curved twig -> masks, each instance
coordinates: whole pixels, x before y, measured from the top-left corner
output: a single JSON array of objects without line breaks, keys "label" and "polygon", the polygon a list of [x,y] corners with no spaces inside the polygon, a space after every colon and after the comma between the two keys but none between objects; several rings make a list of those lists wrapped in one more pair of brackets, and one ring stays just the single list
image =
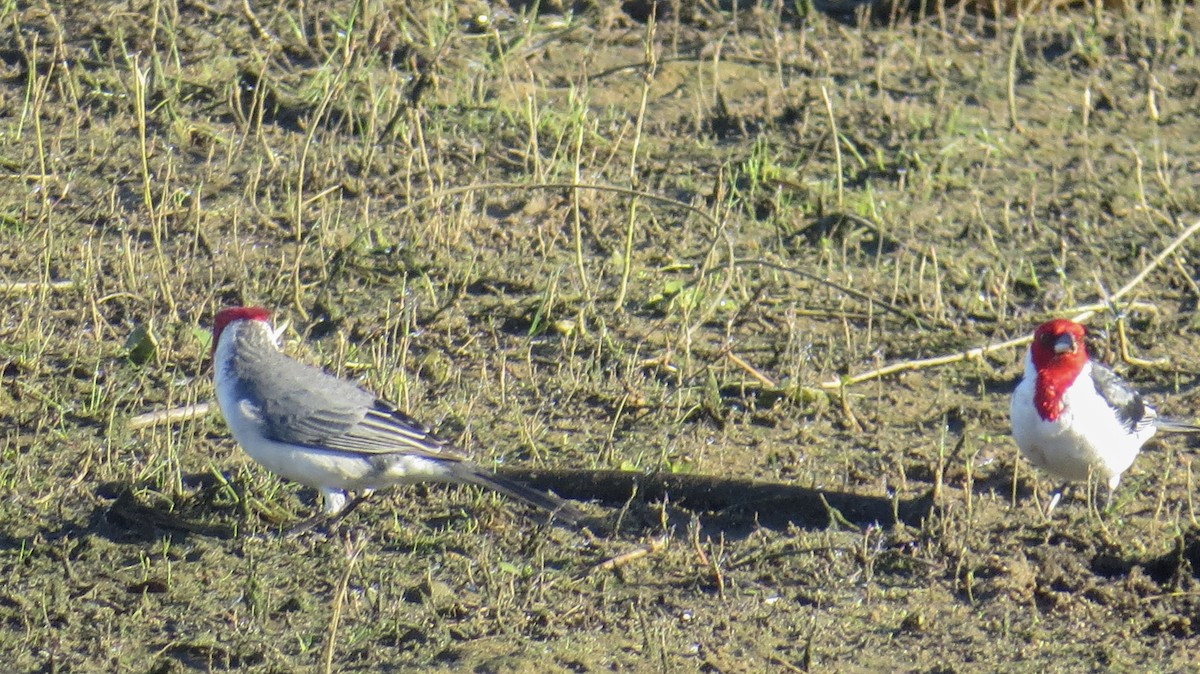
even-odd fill
[{"label": "curved twig", "polygon": [[[973,348],[961,352],[930,358],[910,360],[891,364],[854,375],[825,381],[819,385],[824,389],[837,389],[900,372],[911,371],[955,363],[967,360],[977,360],[990,353],[1016,347],[1025,346],[1031,339],[1030,335],[1020,337],[1001,342]],[[1071,319],[1077,322],[1084,322],[1133,290],[1144,281],[1146,277],[1156,269],[1185,242],[1200,230],[1199,220],[1182,232],[1151,260],[1141,271],[1103,302],[1090,305]]]},{"label": "curved twig", "polygon": [[835,282],[816,274],[793,267],[760,259],[737,259],[733,263],[738,266],[744,266],[749,265],[760,266],[795,275],[821,284],[834,289],[840,292],[906,318],[918,327],[923,327],[922,318],[912,312],[892,303],[873,297],[866,293]]},{"label": "curved twig", "polygon": [[650,192],[613,185],[572,183],[568,182],[556,183],[535,183],[531,184],[508,182],[474,184],[449,188],[432,193],[413,200],[408,203],[409,208],[438,198],[483,191],[502,190],[586,190],[616,193],[669,205],[697,215],[717,229],[721,228],[721,223],[711,214],[695,206]]}]

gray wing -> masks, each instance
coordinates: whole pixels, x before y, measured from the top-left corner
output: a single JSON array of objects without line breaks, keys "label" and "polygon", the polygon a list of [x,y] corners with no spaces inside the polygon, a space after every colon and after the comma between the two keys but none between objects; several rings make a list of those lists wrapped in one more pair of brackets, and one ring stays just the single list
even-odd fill
[{"label": "gray wing", "polygon": [[1097,392],[1104,398],[1115,411],[1123,427],[1135,433],[1152,424],[1157,416],[1156,411],[1144,399],[1141,395],[1113,371],[1095,362],[1092,374]]},{"label": "gray wing", "polygon": [[447,461],[458,461],[463,459],[446,441],[432,434],[428,427],[386,402],[350,382],[336,378],[317,368],[298,362],[271,348],[255,363],[239,363],[246,372],[261,368],[257,373],[242,380],[242,384],[252,389],[248,398],[262,402],[256,412],[262,423],[264,435],[270,439],[317,448],[376,455],[394,453],[416,454]]}]

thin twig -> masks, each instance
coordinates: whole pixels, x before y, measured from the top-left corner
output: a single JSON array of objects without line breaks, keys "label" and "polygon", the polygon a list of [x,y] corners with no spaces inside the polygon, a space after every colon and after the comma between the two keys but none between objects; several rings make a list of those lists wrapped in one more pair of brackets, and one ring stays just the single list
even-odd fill
[{"label": "thin twig", "polygon": [[244,16],[259,39],[273,43],[276,42],[275,38],[268,32],[265,29],[254,13],[252,8],[248,0],[243,0],[242,7],[242,11]]},{"label": "thin twig", "polygon": [[134,430],[157,425],[191,420],[202,417],[208,414],[211,408],[211,402],[201,402],[163,410],[158,410],[133,416],[129,421],[128,428]]},{"label": "thin twig", "polygon": [[807,670],[797,667],[777,656],[772,655],[768,657],[768,661],[781,666],[789,672],[800,673],[806,672]]},{"label": "thin twig", "polygon": [[[409,208],[434,199],[463,194],[509,190],[589,190],[622,194],[634,199],[643,199],[671,206],[697,215],[716,230],[720,230],[722,226],[714,215],[690,204],[646,191],[612,185],[569,183],[550,183],[528,184],[505,182],[466,185],[442,190],[408,202]],[[736,266],[755,265],[797,275],[902,316],[921,328],[924,319],[910,311],[891,303],[803,270],[764,260],[734,259],[730,264]]]},{"label": "thin twig", "polygon": [[791,267],[762,259],[738,259],[733,263],[738,266],[760,266],[795,275],[808,279],[834,289],[842,293],[902,316],[912,322],[918,327],[922,327],[923,319],[910,311],[891,303],[871,296],[861,291],[840,284],[823,277],[795,267]]},{"label": "thin twig", "polygon": [[667,541],[667,537],[662,537],[652,540],[647,546],[633,550],[629,552],[618,555],[598,564],[593,568],[591,573],[595,573],[612,570],[618,568],[638,559],[660,551],[666,547]]},{"label": "thin twig", "polygon": [[74,281],[67,280],[46,282],[38,281],[22,281],[6,282],[0,283],[0,294],[12,294],[37,291],[44,289],[51,290],[60,290],[72,288],[76,285]]},{"label": "thin twig", "polygon": [[506,190],[587,190],[617,193],[665,204],[696,214],[716,229],[720,229],[721,225],[713,215],[687,203],[645,191],[613,185],[567,183],[569,182],[529,184],[506,182],[496,182],[467,185],[442,190],[408,202],[410,207],[439,198],[477,192],[490,192]]},{"label": "thin twig", "polygon": [[1183,266],[1181,258],[1177,255],[1173,257],[1173,262],[1175,267],[1180,273],[1180,275],[1184,281],[1190,288],[1194,297],[1200,300],[1200,287]]},{"label": "thin twig", "polygon": [[841,142],[831,99],[827,87],[821,84],[820,89],[830,125],[834,153],[837,193],[837,206],[840,211],[844,208],[844,186],[843,163],[840,146]]},{"label": "thin twig", "polygon": [[1169,358],[1163,357],[1152,359],[1147,359],[1135,356],[1131,353],[1129,340],[1126,333],[1124,317],[1118,316],[1116,323],[1118,336],[1118,341],[1122,362],[1137,367],[1148,368],[1165,367],[1169,362]]},{"label": "thin twig", "polygon": [[725,355],[728,360],[758,381],[764,386],[768,388],[774,388],[776,383],[757,369],[731,351],[726,351]]},{"label": "thin twig", "polygon": [[[1160,266],[1163,261],[1172,254],[1188,239],[1200,230],[1200,220],[1198,220],[1181,233],[1133,278],[1112,295],[1111,300],[1116,301],[1122,298],[1136,287],[1151,273]],[[1096,313],[1097,309],[1080,315],[1073,319],[1077,322],[1085,321]]]},{"label": "thin twig", "polygon": [[857,417],[850,406],[849,398],[843,389],[838,396],[840,401],[842,413],[847,422],[851,427],[853,431],[859,434],[864,433],[865,429],[862,423]]},{"label": "thin twig", "polygon": [[5,173],[0,175],[0,179],[13,179],[31,182],[56,181],[61,179],[59,174],[54,173],[50,174],[34,173]]},{"label": "thin twig", "polygon": [[[655,44],[656,22],[652,14],[647,22],[644,43],[646,65],[643,76],[639,110],[635,119],[634,132],[630,154],[630,187],[636,189],[639,184],[639,156],[648,101],[658,68]],[[615,313],[623,310],[632,271],[634,236],[637,223],[638,197],[634,196],[629,200],[620,285],[613,306]]]},{"label": "thin twig", "polygon": [[1009,53],[1007,71],[1007,98],[1010,128],[1019,133],[1024,133],[1017,114],[1017,99],[1015,90],[1017,75],[1017,61],[1023,45],[1024,16],[1019,16],[1011,39]]},{"label": "thin twig", "polygon": [[1100,276],[1096,272],[1095,281],[1098,292],[1108,306],[1109,310],[1116,318],[1116,325],[1120,355],[1123,362],[1127,364],[1143,368],[1164,366],[1169,363],[1169,359],[1165,357],[1151,360],[1133,356],[1130,349],[1130,342],[1127,336],[1125,326],[1125,312],[1121,310],[1106,289]]},{"label": "thin twig", "polygon": [[350,577],[368,539],[364,536],[357,540],[347,543],[347,565],[341,578],[338,589],[335,595],[333,608],[327,633],[327,638],[323,655],[324,673],[329,674],[333,673],[333,661],[335,650],[335,645],[344,601],[347,591]]},{"label": "thin twig", "polygon": [[[991,353],[1023,346],[1032,340],[1030,334],[1021,337],[970,349],[961,352],[931,358],[911,360],[892,364],[843,378],[829,380],[821,383],[821,389],[837,389],[897,373],[951,364],[967,360],[979,360]],[[1119,300],[1138,286],[1185,242],[1200,230],[1200,219],[1177,236],[1138,273],[1118,290],[1105,302],[1096,303],[1085,308],[1080,307],[1081,311],[1071,319],[1077,322],[1085,322],[1098,312],[1109,307],[1111,302]]]},{"label": "thin twig", "polygon": [[998,343],[970,349],[962,352],[929,358],[912,360],[895,363],[841,379],[829,380],[821,383],[821,389],[835,389],[860,383],[896,373],[922,369],[955,363],[966,360],[978,360],[991,353],[1025,345],[1031,340],[1031,336],[1028,335]]}]

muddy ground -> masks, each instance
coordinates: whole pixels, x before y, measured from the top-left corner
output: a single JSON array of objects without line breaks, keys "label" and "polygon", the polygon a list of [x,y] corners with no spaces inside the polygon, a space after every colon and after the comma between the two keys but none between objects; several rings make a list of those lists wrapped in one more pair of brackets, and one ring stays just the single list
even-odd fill
[{"label": "muddy ground", "polygon": [[[327,671],[614,672],[1193,670],[1200,640],[1200,563],[1190,441],[1157,439],[1126,476],[1108,512],[1077,488],[1047,522],[1038,507],[1055,485],[1020,461],[1007,429],[1007,394],[1020,368],[1020,346],[873,378],[875,368],[953,354],[1026,335],[1042,319],[1093,310],[1094,349],[1153,397],[1162,413],[1189,419],[1200,409],[1197,242],[1182,233],[1200,218],[1200,13],[1192,3],[1041,9],[1019,19],[966,5],[829,16],[796,3],[666,3],[653,22],[646,4],[508,7],[501,3],[67,2],[4,5],[0,95],[0,649],[11,672]],[[232,443],[219,414],[136,427],[138,415],[210,400],[209,325],[218,308],[246,302],[274,307],[290,353],[360,381],[409,409],[478,458],[590,504],[586,530],[546,523],[522,506],[472,489],[426,486],[380,495],[329,534],[281,535],[316,508],[314,493],[265,474]]]}]

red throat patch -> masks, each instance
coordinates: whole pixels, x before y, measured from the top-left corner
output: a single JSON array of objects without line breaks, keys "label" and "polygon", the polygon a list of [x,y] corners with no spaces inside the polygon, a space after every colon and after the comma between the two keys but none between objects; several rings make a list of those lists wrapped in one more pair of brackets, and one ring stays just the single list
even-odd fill
[{"label": "red throat patch", "polygon": [[1037,379],[1034,403],[1040,417],[1046,421],[1056,421],[1063,409],[1062,397],[1078,375],[1078,371],[1066,373],[1059,371],[1052,372],[1039,372]]},{"label": "red throat patch", "polygon": [[[1062,396],[1074,382],[1088,361],[1084,340],[1085,331],[1082,325],[1063,319],[1056,319],[1040,325],[1035,332],[1030,348],[1030,355],[1037,373],[1034,403],[1040,417],[1046,421],[1055,421],[1063,410]],[[1069,348],[1063,349],[1063,343],[1069,343]]]}]

